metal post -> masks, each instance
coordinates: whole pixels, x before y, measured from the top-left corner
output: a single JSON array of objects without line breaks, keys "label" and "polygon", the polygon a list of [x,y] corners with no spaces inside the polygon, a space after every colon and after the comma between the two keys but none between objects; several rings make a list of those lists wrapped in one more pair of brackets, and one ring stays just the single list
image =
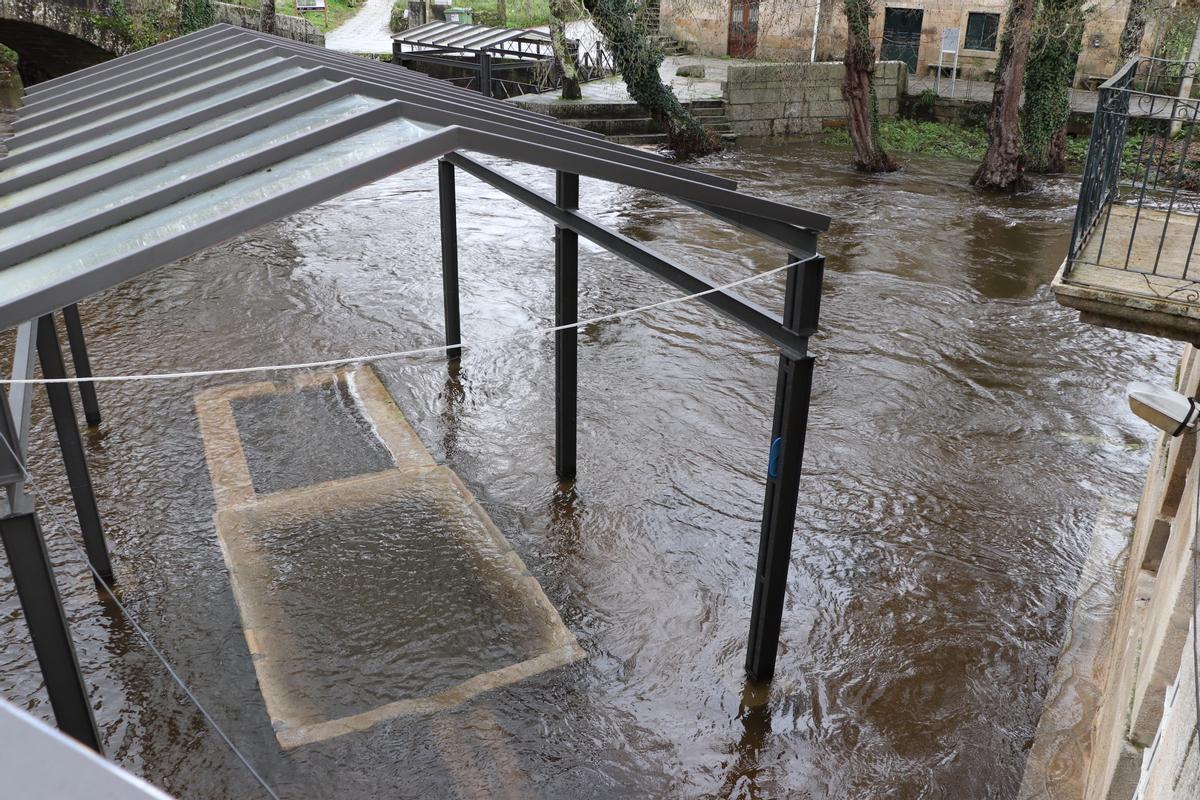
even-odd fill
[{"label": "metal post", "polygon": [[[442,259],[445,340],[447,345],[457,345],[461,343],[461,334],[458,257],[455,181],[454,165],[444,160],[438,160],[438,173],[440,224]],[[455,360],[461,357],[461,348],[455,347],[446,350],[448,360]]]},{"label": "metal post", "polygon": [[47,551],[40,527],[33,512],[0,517],[0,534],[57,724],[62,731],[103,755],[100,738]]},{"label": "metal post", "polygon": [[[111,584],[114,579],[98,510],[68,385],[63,383],[46,383],[46,389],[70,487],[89,561],[102,580]],[[62,354],[53,316],[48,314],[39,319],[37,329],[37,346],[43,377],[50,380],[66,377]]]},{"label": "metal post", "polygon": [[[752,678],[762,681],[770,680],[774,674],[790,560],[812,380],[813,358],[804,353],[780,353],[777,374],[777,384],[763,515],[745,669]],[[818,318],[824,265],[824,259],[819,256],[790,269],[787,274],[784,325],[795,331],[815,329]]]},{"label": "metal post", "polygon": [[484,97],[492,97],[492,81],[491,56],[485,52],[481,52],[479,56],[479,70],[480,92]]},{"label": "metal post", "polygon": [[[575,479],[577,464],[577,329],[571,328],[555,332],[556,472],[559,479],[565,481]],[[578,235],[575,231],[555,226],[555,326],[568,325],[578,321]],[[556,204],[562,209],[577,210],[579,203],[579,175],[556,171]]]},{"label": "metal post", "polygon": [[[76,378],[92,378],[92,373],[83,329],[77,305],[73,304],[64,307],[62,311]],[[97,398],[95,383],[88,381],[77,384],[87,424],[91,426],[99,425],[102,420]]]}]

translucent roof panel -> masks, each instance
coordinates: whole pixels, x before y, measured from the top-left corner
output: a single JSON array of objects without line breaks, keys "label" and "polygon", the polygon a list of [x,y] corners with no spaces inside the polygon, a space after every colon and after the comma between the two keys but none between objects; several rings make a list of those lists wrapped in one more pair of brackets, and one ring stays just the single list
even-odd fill
[{"label": "translucent roof panel", "polygon": [[0,330],[40,316],[135,276],[408,167],[466,149],[639,188],[679,200],[724,221],[780,241],[813,242],[812,233],[828,227],[826,216],[737,192],[734,182],[667,161],[660,155],[621,146],[539,114],[397,67],[231,26],[217,26],[28,88],[0,168]]},{"label": "translucent roof panel", "polygon": [[217,221],[236,216],[282,195],[305,187],[400,148],[434,132],[431,127],[401,119],[329,143],[323,148],[277,163],[127,222],[0,271],[0,297],[31,296],[58,283],[76,278],[100,265],[109,264]]}]

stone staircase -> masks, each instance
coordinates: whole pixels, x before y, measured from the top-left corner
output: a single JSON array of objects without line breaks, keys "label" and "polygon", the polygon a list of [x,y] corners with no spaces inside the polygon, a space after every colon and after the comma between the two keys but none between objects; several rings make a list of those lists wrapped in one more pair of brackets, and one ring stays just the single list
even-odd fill
[{"label": "stone staircase", "polygon": [[648,37],[668,56],[684,55],[690,52],[690,46],[664,34],[661,29],[660,5],[659,0],[643,0],[643,4],[638,16],[648,33]]},{"label": "stone staircase", "polygon": [[[666,134],[642,107],[631,103],[588,103],[583,105],[563,106],[553,105],[550,109],[560,122],[584,129],[604,134],[610,141],[630,145],[661,145],[666,143]],[[685,104],[707,129],[718,135],[725,144],[732,144],[735,140],[731,122],[727,119],[724,100],[719,99],[693,101]]]}]

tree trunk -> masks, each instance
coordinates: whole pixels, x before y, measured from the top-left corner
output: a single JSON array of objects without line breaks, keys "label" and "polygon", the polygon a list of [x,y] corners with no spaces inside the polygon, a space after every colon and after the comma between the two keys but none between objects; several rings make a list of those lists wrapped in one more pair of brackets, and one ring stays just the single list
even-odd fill
[{"label": "tree trunk", "polygon": [[1024,101],[1021,111],[1021,127],[1026,169],[1031,172],[1047,174],[1062,172],[1065,167],[1066,127],[1070,111],[1070,89],[1074,78],[1076,57],[1080,51],[1084,22],[1083,0],[1043,0],[1031,36],[1030,54],[1024,79]]},{"label": "tree trunk", "polygon": [[632,0],[583,0],[584,7],[591,14],[594,23],[609,45],[618,68],[632,98],[650,113],[653,119],[667,132],[668,144],[678,159],[719,150],[719,140],[706,130],[680,102],[669,86],[663,83],[658,70],[665,56],[637,21],[638,4]]},{"label": "tree trunk", "polygon": [[875,54],[869,31],[870,21],[874,13],[869,0],[843,0],[848,27],[847,45],[844,60],[845,72],[841,92],[848,105],[848,127],[854,150],[853,166],[863,172],[889,172],[898,169],[898,164],[882,149],[878,116],[877,99],[873,84]]},{"label": "tree trunk", "polygon": [[549,0],[549,28],[555,65],[562,76],[562,98],[568,100],[576,100],[583,99],[577,69],[568,47],[565,31],[566,17],[571,7],[568,0]]},{"label": "tree trunk", "polygon": [[1123,30],[1120,38],[1119,51],[1119,58],[1122,64],[1126,62],[1140,51],[1141,42],[1144,36],[1151,4],[1151,0],[1131,0]]},{"label": "tree trunk", "polygon": [[261,14],[260,26],[262,32],[273,34],[277,34],[276,9],[274,0],[261,0],[260,8]]},{"label": "tree trunk", "polygon": [[500,27],[507,27],[507,19],[506,0],[496,0],[496,11],[498,19],[498,23]]},{"label": "tree trunk", "polygon": [[1029,52],[1034,0],[1011,0],[1006,28],[1001,45],[1000,64],[995,82],[991,109],[987,125],[989,143],[984,159],[971,180],[972,185],[992,191],[1014,193],[1026,187],[1020,125],[1020,101]]}]

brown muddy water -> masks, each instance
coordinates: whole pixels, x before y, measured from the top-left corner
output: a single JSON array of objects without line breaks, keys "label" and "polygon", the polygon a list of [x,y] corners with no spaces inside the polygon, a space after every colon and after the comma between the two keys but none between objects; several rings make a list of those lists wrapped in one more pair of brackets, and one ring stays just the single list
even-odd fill
[{"label": "brown muddy water", "polygon": [[[775,357],[769,346],[698,305],[675,306],[590,327],[580,334],[580,479],[569,492],[553,480],[553,352],[550,338],[480,346],[466,354],[456,379],[438,358],[380,362],[375,368],[433,456],[459,473],[518,553],[585,652],[587,658],[481,695],[446,712],[395,718],[366,731],[283,751],[272,732],[213,525],[214,497],[193,405],[196,391],[245,379],[111,384],[99,388],[106,421],[86,439],[123,598],[234,740],[284,798],[567,797],[1011,798],[1016,792],[1100,502],[1133,503],[1146,465],[1150,432],[1125,411],[1121,389],[1128,379],[1170,380],[1178,347],[1084,325],[1053,301],[1047,286],[1066,249],[1075,186],[1066,178],[1020,199],[983,197],[965,187],[972,165],[911,157],[896,175],[863,178],[843,167],[846,152],[792,142],[749,145],[706,163],[751,191],[832,214],[835,224],[821,241],[828,263],[811,423],[778,675],[763,706],[743,708],[743,659],[767,453]],[[434,170],[432,164],[391,178],[83,302],[96,372],[111,374],[297,361],[438,344],[441,314]],[[349,516],[284,535],[271,596],[296,624],[295,668],[322,707],[352,709],[478,671],[526,645],[519,603],[490,603],[484,588],[454,586],[441,548],[412,545],[422,520]],[[186,798],[255,798],[260,792],[113,608],[100,601],[77,554],[47,521],[63,591],[110,757],[173,793]],[[494,191],[460,175],[463,316],[466,341],[552,324],[551,227]],[[644,193],[583,180],[584,209],[722,281],[783,263],[779,251]],[[583,244],[581,314],[592,316],[673,296],[657,280]],[[0,694],[47,718],[49,711],[9,578],[0,575]],[[263,409],[274,444],[311,470],[342,457],[304,418]],[[32,469],[64,510],[68,503],[47,417],[36,418]],[[745,288],[750,298],[776,305],[782,287],[775,279]],[[550,192],[550,173],[501,163],[502,168]]]}]

